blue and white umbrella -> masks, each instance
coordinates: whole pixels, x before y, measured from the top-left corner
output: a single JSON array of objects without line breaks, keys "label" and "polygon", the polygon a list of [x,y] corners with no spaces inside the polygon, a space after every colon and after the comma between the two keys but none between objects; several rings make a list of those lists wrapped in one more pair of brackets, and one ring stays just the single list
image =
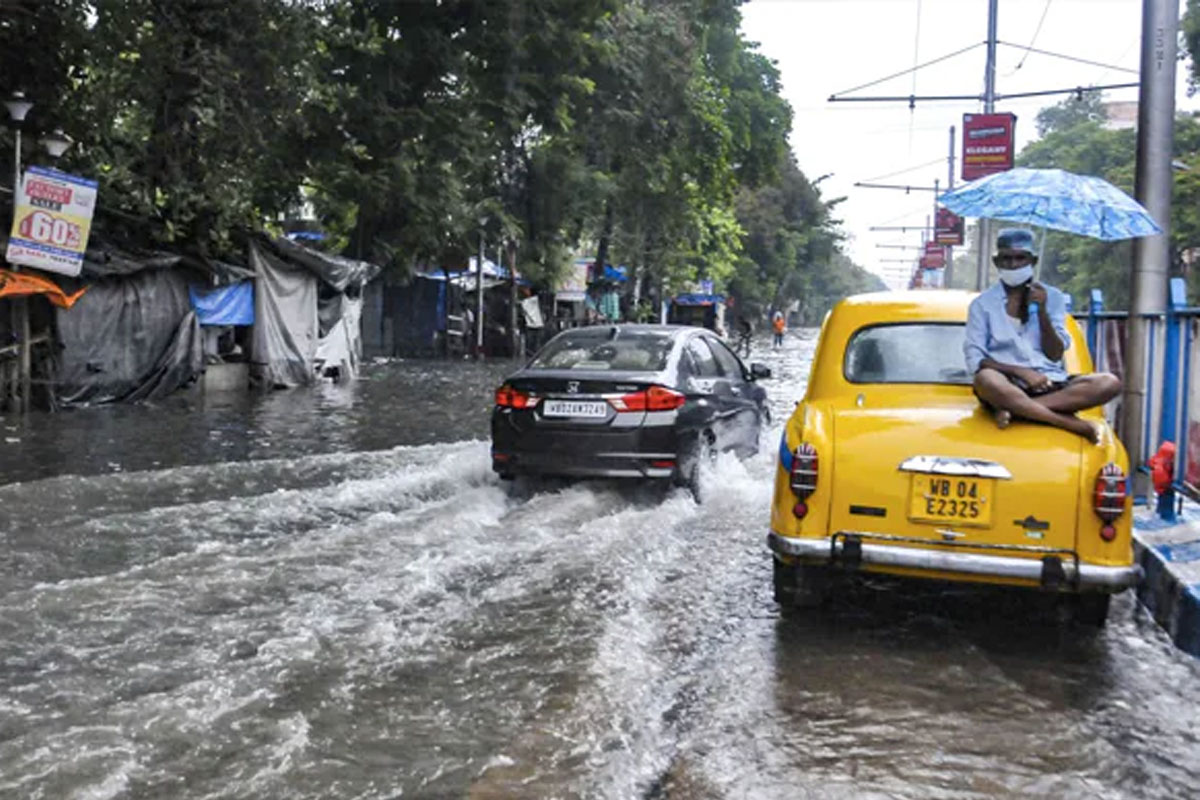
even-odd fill
[{"label": "blue and white umbrella", "polygon": [[942,195],[939,201],[957,215],[993,219],[1038,226],[1108,241],[1127,239],[1162,233],[1161,229],[1144,207],[1117,187],[1098,177],[1077,174],[1058,169],[1015,168],[979,179]]}]

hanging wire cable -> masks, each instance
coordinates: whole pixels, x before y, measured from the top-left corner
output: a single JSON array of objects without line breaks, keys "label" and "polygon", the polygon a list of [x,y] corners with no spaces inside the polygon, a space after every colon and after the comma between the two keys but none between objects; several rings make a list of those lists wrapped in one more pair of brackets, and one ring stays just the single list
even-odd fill
[{"label": "hanging wire cable", "polygon": [[921,26],[921,20],[922,0],[917,0],[916,5],[916,18],[914,42],[912,77],[912,94],[916,94],[916,84],[918,67],[919,49]]},{"label": "hanging wire cable", "polygon": [[886,174],[865,179],[859,182],[875,182],[881,180],[932,166],[936,164],[941,164],[946,162],[946,157],[941,157],[922,164],[909,167]]},{"label": "hanging wire cable", "polygon": [[984,45],[986,43],[978,42],[962,49],[918,65],[914,68],[901,71],[862,85],[835,93],[830,97],[836,97],[865,89],[924,68],[961,55]]},{"label": "hanging wire cable", "polygon": [[[914,48],[912,76],[911,95],[915,97],[917,79],[921,23],[922,0],[916,0],[916,19],[914,41]],[[908,151],[911,155],[914,134],[913,127],[915,123],[915,104],[910,104],[910,115],[908,137]]]},{"label": "hanging wire cable", "polygon": [[[922,204],[920,208],[915,207],[910,210],[876,224],[880,226],[887,225],[915,216],[928,213],[928,204]],[[919,225],[907,226],[915,229],[921,227]]]},{"label": "hanging wire cable", "polygon": [[1140,74],[1138,69],[1127,68],[1053,52],[1039,49],[1028,46],[1018,45],[1008,42],[998,40],[997,44],[1003,45],[1030,52],[1070,61],[1092,66],[1100,67],[1111,70],[1134,74]]},{"label": "hanging wire cable", "polygon": [[1040,18],[1033,35],[1024,55],[1013,70],[1007,75],[1011,76],[1021,69],[1027,58],[1033,45],[1035,44],[1044,22],[1052,0],[1047,0]]},{"label": "hanging wire cable", "polygon": [[[1116,60],[1119,61],[1123,60],[1136,46],[1140,44],[1140,33],[1130,43]],[[1102,81],[1108,74],[1110,70],[1107,69],[1098,76],[1097,81],[1098,82]]]}]

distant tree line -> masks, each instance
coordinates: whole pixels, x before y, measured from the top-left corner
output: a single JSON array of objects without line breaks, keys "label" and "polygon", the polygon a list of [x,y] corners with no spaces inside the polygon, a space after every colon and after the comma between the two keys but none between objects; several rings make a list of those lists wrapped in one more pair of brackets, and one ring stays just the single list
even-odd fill
[{"label": "distant tree line", "polygon": [[310,203],[333,249],[405,272],[421,264],[462,263],[482,234],[492,243],[510,242],[523,275],[548,285],[583,243],[608,262],[628,264],[643,286],[677,287],[696,278],[712,278],[754,309],[802,299],[804,313],[815,319],[835,297],[868,286],[873,280],[841,254],[833,207],[795,165],[786,142],[792,119],[776,67],[739,34],[740,0],[179,0],[3,0],[0,4],[0,93],[21,89],[37,104],[29,122],[31,133],[62,127],[76,142],[61,166],[100,180],[99,232],[118,241],[173,246],[220,258],[237,252],[243,232],[275,228]]}]

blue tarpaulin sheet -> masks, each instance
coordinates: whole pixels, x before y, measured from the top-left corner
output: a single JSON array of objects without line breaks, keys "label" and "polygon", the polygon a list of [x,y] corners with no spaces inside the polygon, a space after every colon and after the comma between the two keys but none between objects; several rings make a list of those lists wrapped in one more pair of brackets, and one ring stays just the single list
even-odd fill
[{"label": "blue tarpaulin sheet", "polygon": [[200,325],[252,325],[254,321],[254,308],[253,281],[243,281],[232,285],[210,289],[189,287],[189,295],[192,307],[196,310]]},{"label": "blue tarpaulin sheet", "polygon": [[673,302],[678,305],[695,306],[710,306],[716,304],[724,303],[725,299],[724,295],[714,294],[705,294],[692,293],[678,295],[674,297]]}]

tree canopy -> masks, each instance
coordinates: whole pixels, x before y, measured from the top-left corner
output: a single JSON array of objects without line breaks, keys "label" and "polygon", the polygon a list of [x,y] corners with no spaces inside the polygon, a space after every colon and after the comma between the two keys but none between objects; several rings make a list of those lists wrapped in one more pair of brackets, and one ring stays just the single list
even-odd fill
[{"label": "tree canopy", "polygon": [[14,0],[0,6],[0,93],[21,89],[36,103],[27,132],[63,127],[76,141],[61,167],[99,179],[101,211],[94,227],[102,236],[223,256],[238,252],[241,232],[279,229],[306,207],[314,209],[334,248],[405,273],[418,265],[461,263],[480,240],[512,243],[523,275],[549,285],[575,252],[589,250],[631,267],[640,285],[671,290],[698,278],[710,278],[753,303],[771,306],[799,298],[814,315],[835,296],[870,282],[842,255],[831,209],[791,160],[787,140],[793,113],[782,97],[779,71],[739,33],[741,0],[445,0],[436,3],[342,0]]},{"label": "tree canopy", "polygon": [[[1085,93],[1083,101],[1072,96],[1038,114],[1038,128],[1043,137],[1024,148],[1016,162],[1021,167],[1055,167],[1078,173],[1101,177],[1133,196],[1136,171],[1136,133],[1131,128],[1113,129],[1103,125],[1105,118],[1098,93]],[[1128,308],[1132,245],[1128,242],[1104,242],[1052,231],[1047,234],[1041,266],[1041,276],[1072,294],[1080,308],[1094,287],[1102,290],[1109,309]],[[1175,275],[1185,274],[1185,256],[1200,244],[1200,126],[1192,116],[1182,115],[1176,118],[1174,150],[1176,161],[1171,227],[1172,259],[1171,272]],[[1189,275],[1193,295],[1200,291]]]}]

